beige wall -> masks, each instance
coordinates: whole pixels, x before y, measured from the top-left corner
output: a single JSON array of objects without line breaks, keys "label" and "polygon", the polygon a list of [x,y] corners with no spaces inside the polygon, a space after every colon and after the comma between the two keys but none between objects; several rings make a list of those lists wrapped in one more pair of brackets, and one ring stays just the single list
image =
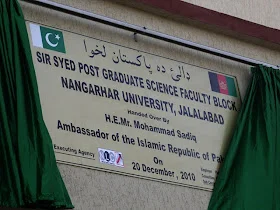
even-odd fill
[{"label": "beige wall", "polygon": [[280,29],[280,22],[279,24],[280,16],[279,9],[280,5],[280,1],[274,0],[238,0],[234,1],[230,0],[217,0],[213,1],[197,0],[181,0],[198,6],[199,6],[219,12],[243,19],[249,21],[263,25],[273,28]]},{"label": "beige wall", "polygon": [[[207,209],[207,205],[210,197],[210,192],[183,187],[119,175],[60,164],[59,167],[76,209],[82,209],[86,210],[97,209],[191,209],[189,210]],[[249,71],[250,67],[245,65],[188,49],[159,41],[147,37],[139,36],[138,42],[134,42],[132,33],[109,27],[103,25],[60,13],[54,12],[24,3],[22,5],[26,20],[33,21],[90,36],[155,54],[185,62],[232,75],[237,77],[238,83],[242,96],[244,96],[250,77]],[[165,33],[213,47],[267,62],[273,64],[277,64],[280,52],[260,46],[232,38],[196,27],[180,23],[141,11],[116,4],[111,1],[91,0],[70,1],[68,0],[55,0],[58,2],[89,11],[142,26]],[[216,8],[226,8],[226,4],[223,4]]]}]

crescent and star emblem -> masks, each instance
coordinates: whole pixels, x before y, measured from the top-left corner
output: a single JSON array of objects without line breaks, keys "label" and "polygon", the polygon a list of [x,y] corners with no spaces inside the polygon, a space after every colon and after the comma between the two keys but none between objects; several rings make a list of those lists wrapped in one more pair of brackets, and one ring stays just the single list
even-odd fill
[{"label": "crescent and star emblem", "polygon": [[57,39],[57,43],[53,43],[49,40],[49,36],[54,33],[47,33],[45,37],[47,43],[52,47],[57,47],[57,46],[59,42],[60,37],[59,36],[58,34],[55,35],[55,39]]}]

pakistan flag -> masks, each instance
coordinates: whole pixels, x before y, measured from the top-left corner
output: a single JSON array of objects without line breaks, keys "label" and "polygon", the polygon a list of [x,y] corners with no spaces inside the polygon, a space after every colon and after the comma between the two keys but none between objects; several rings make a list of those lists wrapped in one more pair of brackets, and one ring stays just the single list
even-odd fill
[{"label": "pakistan flag", "polygon": [[63,33],[60,31],[45,27],[30,23],[30,28],[32,39],[33,46],[47,49],[52,50],[63,53],[66,53],[65,48],[64,42]]}]

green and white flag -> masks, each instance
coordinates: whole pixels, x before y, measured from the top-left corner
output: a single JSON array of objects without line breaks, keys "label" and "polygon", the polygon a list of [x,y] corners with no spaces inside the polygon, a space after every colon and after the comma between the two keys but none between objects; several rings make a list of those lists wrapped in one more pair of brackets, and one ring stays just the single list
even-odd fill
[{"label": "green and white flag", "polygon": [[66,53],[65,48],[63,34],[61,31],[56,30],[49,28],[48,28],[31,23],[30,24],[30,28],[32,39],[33,46],[47,49],[52,50],[63,53]]}]

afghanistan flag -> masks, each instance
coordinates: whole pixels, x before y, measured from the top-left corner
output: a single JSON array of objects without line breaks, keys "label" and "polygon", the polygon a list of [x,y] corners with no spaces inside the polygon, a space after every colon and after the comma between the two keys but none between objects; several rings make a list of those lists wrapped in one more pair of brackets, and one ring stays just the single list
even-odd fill
[{"label": "afghanistan flag", "polygon": [[211,72],[209,72],[208,71],[211,88],[212,91],[228,95],[232,96],[237,97],[237,93],[234,79],[231,77],[229,77],[224,75]]}]

